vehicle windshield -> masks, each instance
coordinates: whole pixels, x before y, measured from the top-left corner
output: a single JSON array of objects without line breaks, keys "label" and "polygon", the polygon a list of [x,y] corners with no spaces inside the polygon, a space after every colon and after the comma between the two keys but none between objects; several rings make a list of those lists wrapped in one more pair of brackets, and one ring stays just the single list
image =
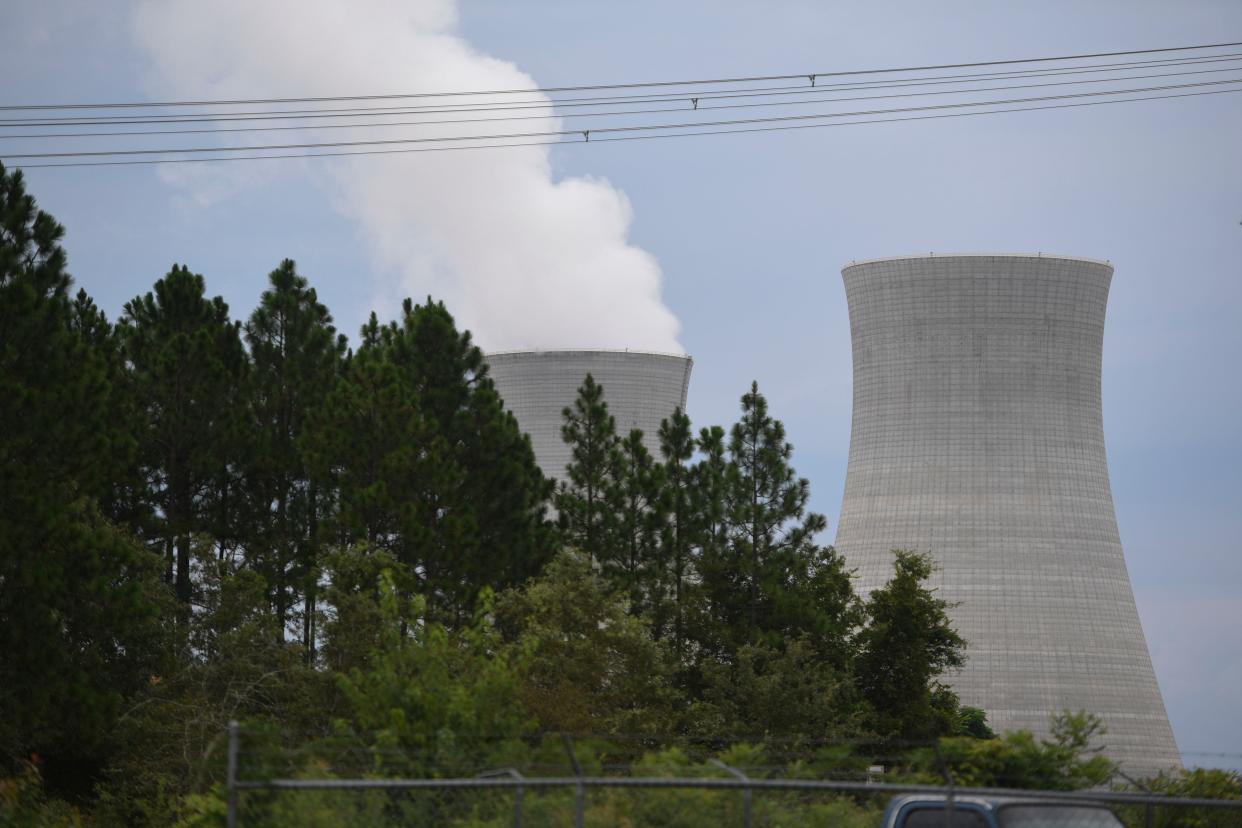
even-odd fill
[{"label": "vehicle windshield", "polygon": [[1002,828],[1123,828],[1122,822],[1110,811],[1100,807],[1069,805],[1022,804],[1002,807],[999,812],[999,823]]},{"label": "vehicle windshield", "polygon": [[945,807],[935,807],[931,808],[919,808],[908,813],[902,823],[903,828],[987,828],[987,824],[979,811],[965,808],[955,808],[951,815]]}]

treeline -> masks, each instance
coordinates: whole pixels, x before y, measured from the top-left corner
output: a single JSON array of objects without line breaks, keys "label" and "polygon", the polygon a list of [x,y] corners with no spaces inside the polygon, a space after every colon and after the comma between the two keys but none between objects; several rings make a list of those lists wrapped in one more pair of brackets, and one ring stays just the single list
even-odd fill
[{"label": "treeline", "polygon": [[[897,553],[889,585],[862,599],[837,553],[816,541],[826,521],[807,511],[808,485],[791,467],[792,448],[755,384],[742,398],[738,423],[695,431],[682,411],[662,423],[655,457],[637,432],[618,436],[602,388],[589,377],[565,415],[564,436],[575,458],[559,488],[537,468],[529,442],[495,391],[481,353],[441,304],[405,302],[397,320],[382,325],[373,313],[352,350],[291,260],[274,269],[258,306],[243,323],[188,268],[178,265],[110,322],[84,291],[72,293],[60,226],[25,191],[21,174],[0,169],[0,760],[0,817],[38,813],[51,824],[162,825],[215,817],[224,758],[221,737],[230,719],[246,723],[251,774],[332,772],[339,756],[364,757],[350,773],[466,773],[544,751],[540,733],[590,734],[634,758],[666,746],[781,745],[782,761],[810,761],[829,745],[852,744],[851,762],[941,737],[990,738],[982,713],[962,707],[938,677],[962,662],[964,644],[949,624],[946,605],[925,587],[933,562],[917,553]],[[1068,746],[1030,741],[1006,767],[1038,759],[1068,778],[1108,776],[1071,738]],[[272,763],[291,748],[302,758],[296,768]],[[419,816],[441,824],[452,813]]]}]

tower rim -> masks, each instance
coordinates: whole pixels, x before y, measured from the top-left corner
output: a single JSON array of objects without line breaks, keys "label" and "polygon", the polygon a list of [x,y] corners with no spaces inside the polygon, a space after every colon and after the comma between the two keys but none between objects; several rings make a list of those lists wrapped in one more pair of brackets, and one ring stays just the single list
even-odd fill
[{"label": "tower rim", "polygon": [[482,352],[485,357],[495,356],[525,354],[632,354],[638,356],[654,356],[680,359],[693,362],[693,358],[688,353],[668,352],[644,349],[624,348],[580,348],[516,348],[489,350],[484,349]]},{"label": "tower rim", "polygon": [[1043,259],[1062,260],[1099,265],[1114,269],[1110,260],[1081,256],[1041,252],[1032,253],[1026,252],[946,252],[944,253],[933,253],[898,255],[852,260],[841,268],[842,273],[854,267],[893,261],[950,259],[971,258],[1017,259]]}]

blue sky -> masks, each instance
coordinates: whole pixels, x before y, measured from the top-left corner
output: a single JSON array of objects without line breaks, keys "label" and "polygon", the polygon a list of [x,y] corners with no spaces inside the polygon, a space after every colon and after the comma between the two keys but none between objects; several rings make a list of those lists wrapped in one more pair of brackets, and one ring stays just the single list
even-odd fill
[{"label": "blue sky", "polygon": [[[1224,96],[906,124],[558,148],[546,158],[548,182],[576,182],[584,238],[601,238],[648,292],[642,303],[589,311],[585,328],[613,338],[637,328],[635,347],[675,338],[695,359],[689,411],[698,424],[731,422],[739,395],[755,378],[788,428],[799,472],[811,479],[814,503],[835,531],[849,441],[850,346],[840,267],[854,259],[931,251],[1042,251],[1109,259],[1116,267],[1105,335],[1104,416],[1115,502],[1138,605],[1179,746],[1190,763],[1242,767],[1242,719],[1235,700],[1242,683],[1242,436],[1240,432],[1242,333],[1242,96]],[[240,318],[250,312],[273,266],[294,257],[351,336],[371,308],[389,318],[405,294],[457,297],[465,314],[487,322],[479,336],[500,346],[548,331],[545,345],[582,344],[583,326],[558,328],[556,307],[491,308],[452,266],[475,261],[477,242],[438,249],[456,195],[436,170],[460,177],[479,167],[420,169],[403,192],[389,186],[407,167],[384,159],[219,165],[206,172],[135,167],[27,171],[32,192],[68,229],[67,246],[74,276],[112,316],[178,261],[201,273]],[[447,3],[411,3],[422,24],[507,64],[487,72],[524,72],[543,86],[915,65],[1242,40],[1242,6],[1235,2],[666,3],[495,2]],[[217,39],[246,26],[215,3],[161,13],[126,2],[9,1],[0,35],[2,103],[163,99],[194,91],[244,88],[250,96],[409,91],[411,81],[394,70],[386,88],[328,88],[322,77],[363,78],[402,57],[370,53],[366,27],[341,19],[337,46],[314,53],[328,75],[263,69],[294,67],[312,25],[283,10],[290,23],[265,34],[277,59],[244,63]],[[599,292],[577,258],[545,262],[568,291]],[[490,240],[501,253],[556,221]],[[436,88],[476,88],[473,76]]]}]

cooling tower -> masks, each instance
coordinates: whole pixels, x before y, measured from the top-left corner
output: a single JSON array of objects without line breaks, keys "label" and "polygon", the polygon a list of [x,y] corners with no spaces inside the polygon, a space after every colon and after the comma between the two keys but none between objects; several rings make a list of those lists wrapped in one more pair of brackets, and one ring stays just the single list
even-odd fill
[{"label": "cooling tower", "polygon": [[843,268],[853,347],[853,416],[847,476],[836,544],[868,593],[888,580],[894,547],[930,552],[941,567],[935,582],[969,648],[962,673],[947,678],[965,704],[983,708],[996,732],[1022,728],[1046,735],[1049,715],[1066,708],[1097,713],[1105,720],[1107,753],[1131,773],[1177,766],[1179,759],[1138,617],[1116,524],[1106,461],[1101,408],[1101,356],[1106,304],[1113,268],[1102,261],[1044,255],[939,255],[862,261]]},{"label": "cooling tower", "polygon": [[579,350],[571,351],[514,351],[490,353],[485,357],[498,392],[532,441],[536,460],[546,475],[562,479],[572,454],[562,438],[563,409],[572,405],[588,372],[603,388],[605,401],[616,422],[618,436],[626,436],[634,427],[643,430],[645,445],[655,458],[660,458],[658,432],[661,421],[685,406],[692,361],[689,356],[633,351]]}]

